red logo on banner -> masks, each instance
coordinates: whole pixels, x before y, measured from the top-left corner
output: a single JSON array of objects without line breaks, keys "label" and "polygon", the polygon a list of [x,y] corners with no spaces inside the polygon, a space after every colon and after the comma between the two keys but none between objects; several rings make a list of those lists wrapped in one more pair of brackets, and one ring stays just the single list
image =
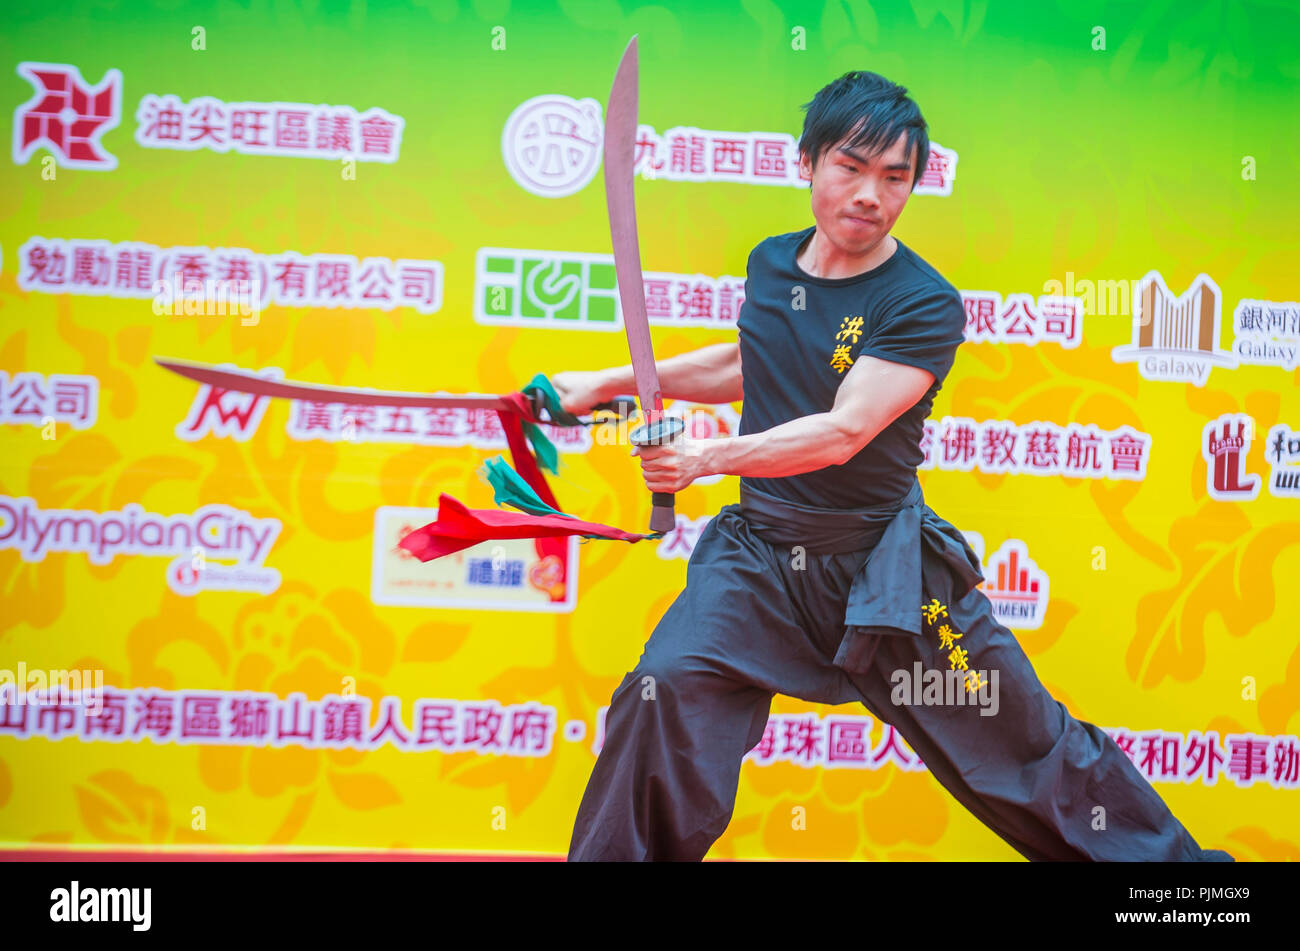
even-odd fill
[{"label": "red logo on banner", "polygon": [[1238,413],[1222,415],[1204,427],[1202,454],[1207,463],[1207,489],[1212,498],[1222,501],[1242,501],[1256,498],[1261,487],[1258,475],[1248,475],[1245,471],[1245,459],[1253,437],[1254,423],[1250,416]]},{"label": "red logo on banner", "polygon": [[117,126],[120,118],[121,73],[116,69],[108,70],[97,87],[92,87],[83,80],[77,67],[69,65],[25,62],[16,67],[18,74],[32,83],[36,90],[34,96],[14,111],[13,161],[17,164],[25,164],[36,149],[44,146],[54,152],[60,165],[71,168],[112,171],[117,165],[116,157],[103,150],[98,140],[106,132]]},{"label": "red logo on banner", "polygon": [[[240,392],[202,384],[198,390],[185,420],[178,424],[175,431],[177,437],[189,442],[195,442],[210,434],[218,438],[230,438],[244,443],[256,432],[269,404],[269,397]],[[271,379],[282,379],[282,372],[277,368],[269,368],[258,372],[261,376]],[[239,369],[229,364],[221,364],[220,369]]]},{"label": "red logo on banner", "polygon": [[1009,628],[1034,629],[1041,627],[1049,598],[1049,578],[1029,556],[1025,542],[1020,539],[1008,539],[988,560],[987,580],[978,585],[990,600],[995,618]]}]

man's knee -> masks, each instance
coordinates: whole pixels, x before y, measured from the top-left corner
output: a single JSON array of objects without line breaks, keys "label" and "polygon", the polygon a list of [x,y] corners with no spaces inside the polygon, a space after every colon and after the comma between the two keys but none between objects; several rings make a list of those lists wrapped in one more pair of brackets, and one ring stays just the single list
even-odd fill
[{"label": "man's knee", "polygon": [[728,678],[717,664],[703,657],[692,655],[659,655],[649,654],[642,657],[634,670],[629,673],[624,685],[625,689],[637,693],[643,701],[653,701],[661,697],[668,697],[683,702],[735,691],[739,683]]}]

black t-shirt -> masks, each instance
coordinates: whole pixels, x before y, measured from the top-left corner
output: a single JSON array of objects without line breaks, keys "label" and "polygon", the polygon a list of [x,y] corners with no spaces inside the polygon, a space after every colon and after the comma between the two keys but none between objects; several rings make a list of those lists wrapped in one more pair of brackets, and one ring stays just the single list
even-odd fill
[{"label": "black t-shirt", "polygon": [[802,231],[769,237],[752,250],[747,265],[746,295],[738,320],[744,389],[740,435],[761,432],[798,417],[829,411],[849,366],[862,354],[929,370],[936,378],[924,396],[846,463],[803,474],[776,478],[743,478],[742,482],[770,495],[796,502],[828,508],[857,508],[898,500],[911,488],[916,467],[924,459],[920,444],[925,419],[962,342],[966,318],[959,291],[899,240],[895,254],[876,268],[850,278],[830,279],[811,276],[796,264],[796,255],[815,229],[810,227]]}]

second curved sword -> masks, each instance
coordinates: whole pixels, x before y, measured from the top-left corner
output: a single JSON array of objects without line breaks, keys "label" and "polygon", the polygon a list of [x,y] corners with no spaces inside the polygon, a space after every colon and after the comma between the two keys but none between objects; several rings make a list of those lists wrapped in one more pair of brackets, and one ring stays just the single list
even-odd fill
[{"label": "second curved sword", "polygon": [[[638,57],[637,36],[632,36],[619,64],[607,106],[604,135],[604,177],[619,296],[643,422],[628,438],[635,446],[660,445],[673,441],[684,429],[684,420],[665,416],[646,310],[635,210],[634,175],[638,93]],[[652,493],[651,531],[662,533],[675,528],[675,505],[673,493]]]}]

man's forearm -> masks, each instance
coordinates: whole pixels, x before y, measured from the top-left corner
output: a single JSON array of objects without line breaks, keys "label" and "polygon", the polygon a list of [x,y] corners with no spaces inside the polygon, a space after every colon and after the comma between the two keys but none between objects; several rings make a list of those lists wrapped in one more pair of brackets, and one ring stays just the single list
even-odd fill
[{"label": "man's forearm", "polygon": [[[743,391],[738,343],[726,343],[706,347],[656,362],[660,385],[664,398],[711,404],[733,402],[743,399]],[[602,399],[636,392],[634,373],[630,364],[600,371],[602,375],[601,388]]]},{"label": "man's forearm", "polygon": [[708,473],[759,478],[773,478],[806,473],[846,462],[862,447],[864,434],[859,427],[848,427],[841,413],[825,412],[802,417],[754,434],[704,440],[697,443],[701,453],[703,466]]},{"label": "man's forearm", "polygon": [[862,354],[841,381],[832,409],[790,420],[758,433],[707,440],[680,439],[662,446],[638,447],[646,484],[652,491],[678,492],[699,478],[717,474],[764,478],[792,476],[847,463],[882,431],[923,396],[936,378],[927,370]]}]

